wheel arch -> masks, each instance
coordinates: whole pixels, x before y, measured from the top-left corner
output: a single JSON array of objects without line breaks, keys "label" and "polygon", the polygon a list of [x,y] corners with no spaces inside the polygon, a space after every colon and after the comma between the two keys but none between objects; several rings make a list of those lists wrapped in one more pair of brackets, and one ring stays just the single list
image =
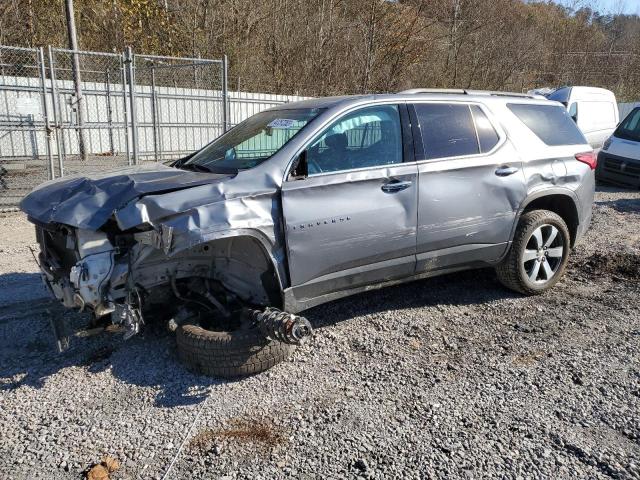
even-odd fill
[{"label": "wheel arch", "polygon": [[[191,248],[205,248],[215,260],[215,272],[221,281],[233,290],[238,289],[242,292],[249,293],[252,287],[262,287],[270,306],[281,307],[283,303],[282,293],[287,286],[286,267],[283,260],[284,256],[280,255],[276,247],[265,234],[257,230],[249,229],[236,229],[202,235],[187,241],[181,241],[174,243],[175,248],[171,251],[171,256],[177,255]],[[258,281],[256,274],[260,277]]]},{"label": "wheel arch", "polygon": [[515,222],[511,237],[512,241],[519,221],[522,215],[527,212],[534,210],[549,210],[559,215],[564,221],[569,231],[572,248],[574,246],[578,235],[580,221],[578,200],[574,192],[564,189],[553,189],[538,192],[527,197],[520,207],[517,221]]}]

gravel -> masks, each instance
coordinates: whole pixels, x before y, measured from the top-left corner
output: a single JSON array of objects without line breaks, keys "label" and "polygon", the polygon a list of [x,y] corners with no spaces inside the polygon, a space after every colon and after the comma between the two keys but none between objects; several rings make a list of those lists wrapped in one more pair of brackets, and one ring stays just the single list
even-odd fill
[{"label": "gravel", "polygon": [[525,298],[502,289],[491,270],[464,272],[360,295],[311,310],[306,314],[316,328],[314,339],[289,360],[258,376],[231,382],[193,375],[177,363],[174,339],[159,328],[151,328],[125,343],[115,333],[72,339],[71,349],[60,356],[53,347],[49,318],[65,314],[80,328],[88,318],[62,310],[44,295],[29,248],[34,242],[31,228],[19,213],[0,215],[0,478],[78,478],[85,469],[110,454],[122,463],[112,478],[181,478],[484,478],[640,478],[640,192],[599,188],[591,231],[574,251],[568,273],[553,291],[537,298]]}]

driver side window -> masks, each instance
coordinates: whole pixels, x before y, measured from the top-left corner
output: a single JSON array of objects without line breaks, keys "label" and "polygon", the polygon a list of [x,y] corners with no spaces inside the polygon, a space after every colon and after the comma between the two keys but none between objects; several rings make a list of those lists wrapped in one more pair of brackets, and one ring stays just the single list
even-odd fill
[{"label": "driver side window", "polygon": [[378,105],[361,109],[351,113],[340,119],[331,126],[316,140],[308,148],[306,154],[308,171],[309,175],[360,168],[380,166],[401,163],[403,159],[402,137],[399,111],[397,105]]}]

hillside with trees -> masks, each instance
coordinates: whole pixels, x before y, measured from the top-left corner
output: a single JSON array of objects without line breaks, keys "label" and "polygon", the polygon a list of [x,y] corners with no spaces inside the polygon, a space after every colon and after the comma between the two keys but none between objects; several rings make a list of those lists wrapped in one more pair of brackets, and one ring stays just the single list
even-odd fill
[{"label": "hillside with trees", "polygon": [[[415,86],[471,88],[523,91],[536,87],[575,84],[602,86],[614,90],[621,100],[637,100],[640,96],[640,17],[633,15],[603,15],[589,8],[569,9],[550,2],[510,0],[76,0],[75,7],[81,49],[98,51],[121,51],[130,44],[137,53],[215,58],[225,53],[229,57],[231,87],[249,90],[320,95],[398,90]],[[0,44],[26,46],[66,46],[63,0],[6,0],[0,3]]]}]

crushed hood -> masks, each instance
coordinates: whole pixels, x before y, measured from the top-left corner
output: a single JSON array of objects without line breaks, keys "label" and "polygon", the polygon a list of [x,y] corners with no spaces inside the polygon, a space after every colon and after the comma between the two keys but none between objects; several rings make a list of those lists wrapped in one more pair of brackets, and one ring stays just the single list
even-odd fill
[{"label": "crushed hood", "polygon": [[56,222],[80,228],[95,230],[99,228],[116,212],[131,202],[147,195],[165,193],[217,182],[232,176],[228,174],[217,174],[186,171],[156,163],[152,163],[94,175],[67,177],[46,182],[24,197],[20,205],[21,210],[37,221],[44,223]]}]

